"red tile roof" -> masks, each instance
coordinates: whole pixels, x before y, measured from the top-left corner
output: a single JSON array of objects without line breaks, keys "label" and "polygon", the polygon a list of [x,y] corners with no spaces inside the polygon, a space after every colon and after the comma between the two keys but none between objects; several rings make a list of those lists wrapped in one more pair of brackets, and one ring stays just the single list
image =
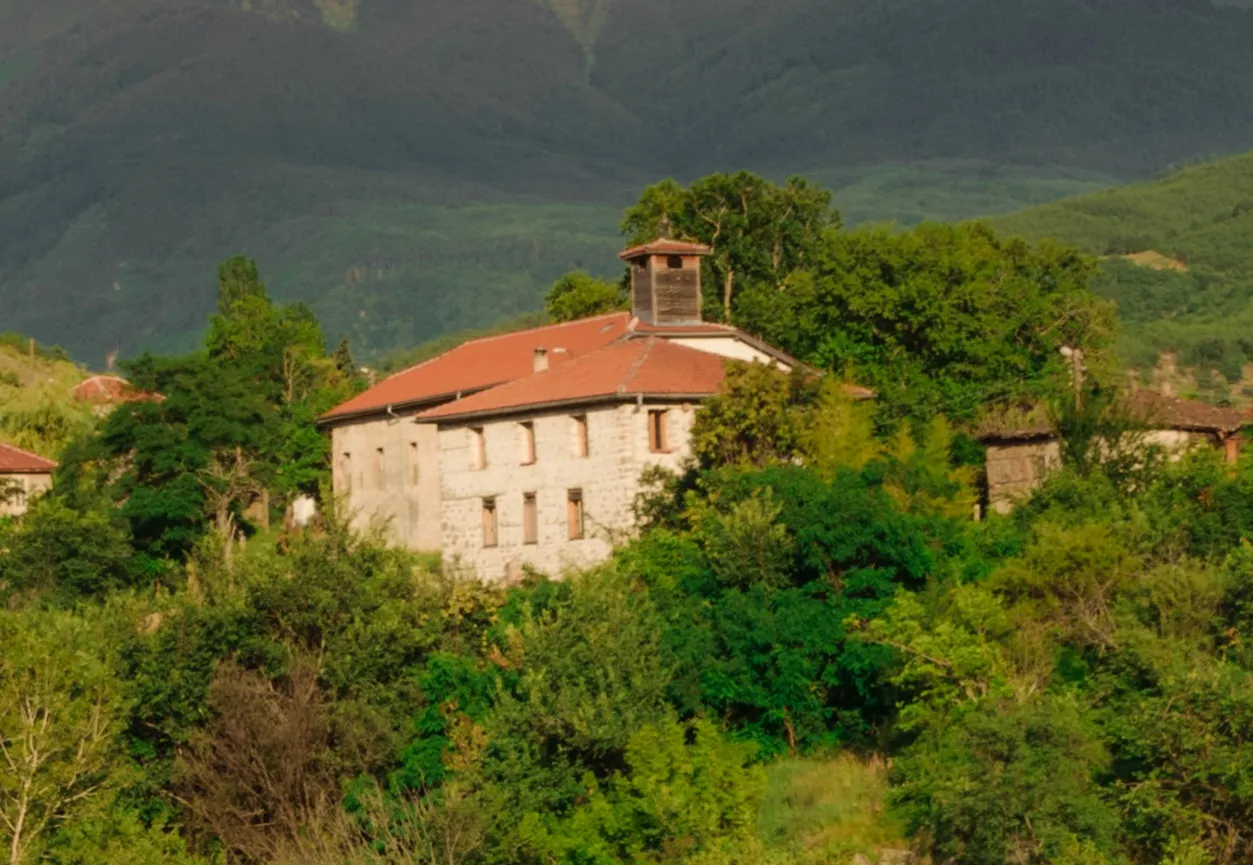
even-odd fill
[{"label": "red tile roof", "polygon": [[575,358],[606,346],[624,335],[632,318],[627,311],[469,341],[447,352],[392,376],[325,415],[323,422],[366,415],[392,408],[411,408],[478,391],[533,374],[535,350],[547,348],[551,365],[558,365],[563,354]]},{"label": "red tile roof", "polygon": [[56,469],[57,463],[34,454],[4,443],[0,443],[0,474],[48,474]]},{"label": "red tile roof", "polygon": [[86,402],[103,403],[112,403],[133,402],[157,399],[157,397],[136,391],[129,382],[122,378],[110,375],[97,375],[82,381],[72,392],[75,399]]},{"label": "red tile roof", "polygon": [[716,393],[725,377],[727,358],[674,344],[664,339],[651,337],[620,342],[574,359],[563,365],[429,410],[419,415],[419,419],[441,421],[507,413],[513,411],[610,399],[633,399],[638,395],[675,398],[688,397],[698,399]]},{"label": "red tile roof", "polygon": [[1128,413],[1150,427],[1221,433],[1225,434],[1236,431],[1248,422],[1244,415],[1236,410],[1217,406],[1196,400],[1167,396],[1153,391],[1139,390],[1127,399]]},{"label": "red tile roof", "polygon": [[652,242],[627,249],[618,254],[622,260],[629,260],[646,255],[709,255],[713,250],[707,245],[664,238],[658,238]]}]

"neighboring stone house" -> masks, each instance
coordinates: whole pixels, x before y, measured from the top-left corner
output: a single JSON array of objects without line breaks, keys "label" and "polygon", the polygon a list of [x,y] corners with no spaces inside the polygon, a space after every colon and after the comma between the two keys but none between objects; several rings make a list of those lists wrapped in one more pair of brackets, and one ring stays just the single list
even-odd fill
[{"label": "neighboring stone house", "polygon": [[[1139,389],[1122,403],[1127,416],[1144,426],[1143,439],[1146,445],[1160,447],[1173,456],[1179,456],[1191,446],[1222,447],[1226,458],[1231,463],[1239,457],[1240,431],[1248,420],[1242,412],[1197,401]],[[1061,464],[1060,443],[1051,425],[1040,417],[1026,422],[1008,425],[994,421],[980,429],[979,438],[986,447],[986,478],[989,508],[1000,513],[1008,513],[1015,502],[1027,497],[1041,485],[1046,474]]]},{"label": "neighboring stone house", "polygon": [[360,527],[381,519],[396,542],[418,550],[439,550],[490,580],[516,577],[527,564],[552,573],[601,561],[634,526],[632,507],[642,471],[653,464],[675,468],[690,454],[690,435],[697,405],[721,386],[728,359],[774,363],[787,371],[796,363],[783,353],[728,326],[701,322],[700,258],[710,251],[704,246],[663,239],[621,253],[631,268],[633,310],[471,341],[389,378],[322,418],[332,435],[334,489]]},{"label": "neighboring stone house", "polygon": [[52,485],[52,476],[57,466],[55,462],[7,444],[0,443],[0,517],[20,516],[25,513],[32,498],[50,489]]}]

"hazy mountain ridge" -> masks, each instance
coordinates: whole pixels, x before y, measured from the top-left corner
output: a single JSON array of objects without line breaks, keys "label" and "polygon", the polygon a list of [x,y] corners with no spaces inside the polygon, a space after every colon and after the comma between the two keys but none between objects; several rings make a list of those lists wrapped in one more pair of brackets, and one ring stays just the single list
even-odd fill
[{"label": "hazy mountain ridge", "polygon": [[[213,262],[241,250],[258,256],[280,294],[308,299],[333,331],[350,331],[363,349],[417,342],[446,328],[483,324],[499,310],[535,306],[548,276],[580,263],[612,268],[613,220],[644,184],[663,177],[738,168],[854,179],[941,160],[973,167],[959,178],[939,176],[934,193],[886,195],[871,217],[970,216],[944,191],[973,181],[999,193],[1009,208],[1026,202],[1002,178],[1134,177],[1176,160],[1242,150],[1253,135],[1253,74],[1243,59],[1253,36],[1253,13],[1201,2],[1028,0],[1011,11],[988,0],[790,0],[769,4],[747,0],[358,0],[0,0],[0,314],[12,325],[89,357],[185,337],[211,305]],[[495,243],[538,248],[536,267],[520,279],[508,257],[456,233],[472,223],[440,208],[466,204],[499,206]],[[578,241],[535,234],[514,208],[535,207],[537,225],[570,224],[549,206],[590,206],[596,233]],[[453,256],[464,265],[435,275],[415,262]],[[370,311],[380,307],[405,311],[382,327]],[[1067,179],[1058,191],[1091,188]],[[350,272],[383,275],[349,281]]]}]

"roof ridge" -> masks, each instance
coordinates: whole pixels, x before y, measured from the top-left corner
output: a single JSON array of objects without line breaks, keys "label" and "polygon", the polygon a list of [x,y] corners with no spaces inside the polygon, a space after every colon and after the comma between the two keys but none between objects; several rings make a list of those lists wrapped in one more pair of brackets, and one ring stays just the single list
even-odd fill
[{"label": "roof ridge", "polygon": [[411,366],[388,375],[383,381],[389,380],[411,372],[429,364],[465,346],[484,343],[548,329],[562,328],[573,325],[603,319],[611,319],[617,316],[629,314],[626,310],[619,310],[614,312],[563,322],[553,323],[499,333],[469,338],[453,346]]},{"label": "roof ridge", "polygon": [[614,312],[562,322],[551,323],[517,330],[471,338],[459,343],[451,349],[436,356],[436,358],[465,345],[478,344],[492,341],[550,329],[565,328],[576,325],[595,321],[612,319],[620,316],[629,315],[629,311],[619,310]]},{"label": "roof ridge", "polygon": [[648,337],[639,356],[632,363],[623,379],[618,392],[622,394],[628,393],[630,384],[633,379],[649,356],[656,343],[655,337]]}]

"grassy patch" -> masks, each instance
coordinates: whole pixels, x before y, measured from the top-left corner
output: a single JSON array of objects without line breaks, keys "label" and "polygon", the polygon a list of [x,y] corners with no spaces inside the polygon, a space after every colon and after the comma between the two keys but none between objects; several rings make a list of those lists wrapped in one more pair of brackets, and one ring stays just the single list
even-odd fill
[{"label": "grassy patch", "polygon": [[96,421],[92,408],[73,399],[72,391],[88,374],[57,351],[37,346],[32,357],[26,339],[16,334],[0,334],[0,440],[52,458],[73,439],[89,430]]},{"label": "grassy patch", "polygon": [[826,759],[785,760],[771,767],[768,778],[768,791],[759,817],[760,839],[768,849],[804,856],[806,861],[836,861],[858,853],[871,855],[882,849],[907,847],[903,829],[888,810],[886,802],[888,786],[886,765],[877,760],[867,761],[845,754]]}]

